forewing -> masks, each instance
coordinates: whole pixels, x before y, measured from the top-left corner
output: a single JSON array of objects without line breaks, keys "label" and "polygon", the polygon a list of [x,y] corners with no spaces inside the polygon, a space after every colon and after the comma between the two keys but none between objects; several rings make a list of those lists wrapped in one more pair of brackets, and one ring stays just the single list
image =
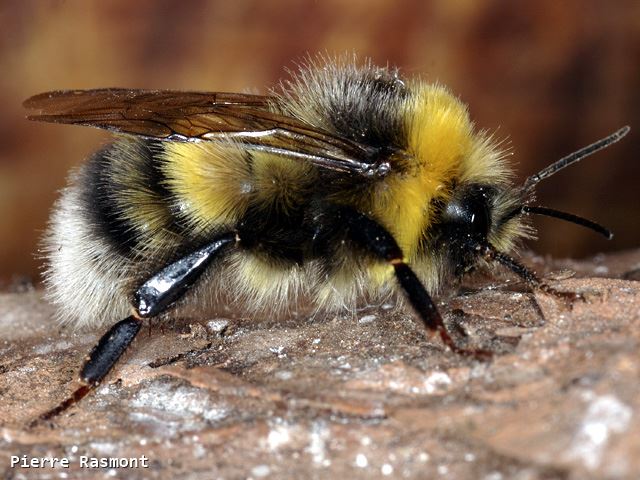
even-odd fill
[{"label": "forewing", "polygon": [[269,103],[275,101],[272,97],[247,94],[115,89],[57,91],[40,94],[30,98],[23,103],[25,107],[36,112],[26,117],[31,120],[92,126],[119,132],[170,141],[209,141],[232,138],[250,148],[303,159],[321,167],[369,176],[387,173],[388,164],[376,163],[376,150],[356,142],[330,134],[293,118],[277,114],[268,109]]}]

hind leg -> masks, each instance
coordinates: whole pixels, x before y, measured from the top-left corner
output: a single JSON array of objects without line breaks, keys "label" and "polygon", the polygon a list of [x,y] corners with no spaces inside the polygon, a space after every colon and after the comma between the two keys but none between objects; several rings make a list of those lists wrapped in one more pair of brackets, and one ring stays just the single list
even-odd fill
[{"label": "hind leg", "polygon": [[133,314],[111,327],[101,338],[90,354],[80,373],[80,387],[69,397],[57,406],[41,415],[32,424],[53,418],[77,403],[99,384],[110,371],[137,335],[144,319],[156,317],[166,311],[177,301],[181,299],[190,288],[201,276],[213,260],[239,241],[237,234],[229,233],[220,236],[202,248],[181,258],[165,267],[142,284],[135,292],[133,298]]}]

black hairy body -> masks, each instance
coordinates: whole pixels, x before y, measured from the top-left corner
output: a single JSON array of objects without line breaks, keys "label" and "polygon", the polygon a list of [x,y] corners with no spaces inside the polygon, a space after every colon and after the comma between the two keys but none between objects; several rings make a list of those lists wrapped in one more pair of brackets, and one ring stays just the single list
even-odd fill
[{"label": "black hairy body", "polygon": [[323,310],[353,309],[361,302],[381,302],[399,288],[430,331],[437,332],[449,349],[487,359],[492,352],[462,349],[453,342],[431,297],[448,279],[457,278],[477,265],[498,262],[536,288],[558,294],[509,255],[520,240],[533,234],[525,219],[531,213],[549,215],[577,223],[611,237],[609,231],[587,219],[531,204],[535,183],[623,137],[627,127],[551,165],[520,186],[513,185],[511,169],[494,139],[474,128],[465,105],[442,86],[401,79],[396,70],[341,62],[305,67],[268,96],[237,94],[112,89],[52,92],[31,98],[24,104],[42,111],[30,119],[104,127],[119,134],[114,143],[97,153],[75,173],[54,210],[46,243],[48,297],[58,305],[61,320],[83,326],[116,323],[93,351],[81,375],[84,387],[44,417],[51,417],[77,401],[104,377],[139,331],[141,320],[163,314],[208,313],[224,299],[250,314],[259,310],[277,313],[303,301]]}]

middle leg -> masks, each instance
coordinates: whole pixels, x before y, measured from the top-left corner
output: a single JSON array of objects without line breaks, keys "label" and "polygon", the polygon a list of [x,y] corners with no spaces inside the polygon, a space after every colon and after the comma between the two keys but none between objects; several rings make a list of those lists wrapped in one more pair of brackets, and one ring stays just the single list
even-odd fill
[{"label": "middle leg", "polygon": [[450,335],[436,306],[418,277],[406,262],[402,251],[393,236],[379,223],[362,213],[350,207],[344,206],[336,206],[335,221],[346,226],[346,237],[369,253],[392,266],[396,277],[407,298],[430,332],[439,334],[443,343],[456,353],[463,355],[471,356],[484,360],[490,359],[493,355],[492,351],[481,349],[465,349],[458,346]]}]

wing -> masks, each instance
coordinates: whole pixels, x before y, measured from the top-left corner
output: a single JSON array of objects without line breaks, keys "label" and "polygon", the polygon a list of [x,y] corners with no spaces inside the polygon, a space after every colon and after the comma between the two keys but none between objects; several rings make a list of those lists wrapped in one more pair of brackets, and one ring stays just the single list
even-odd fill
[{"label": "wing", "polygon": [[141,90],[111,88],[111,89],[53,91],[34,96],[23,102],[26,109],[38,111],[26,117],[31,120],[92,126],[118,132],[169,141],[212,141],[231,138],[243,144],[248,148],[306,160],[320,167],[367,176],[382,176],[390,169],[387,161],[381,161],[378,149],[320,130],[296,119],[269,111],[269,104],[275,101],[273,97],[247,94]]}]

